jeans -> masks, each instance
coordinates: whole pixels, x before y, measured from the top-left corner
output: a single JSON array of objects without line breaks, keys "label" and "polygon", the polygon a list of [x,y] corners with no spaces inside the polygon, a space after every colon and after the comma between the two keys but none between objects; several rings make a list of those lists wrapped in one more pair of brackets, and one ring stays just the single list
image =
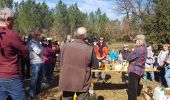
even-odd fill
[{"label": "jeans", "polygon": [[49,83],[50,83],[52,79],[52,75],[53,71],[52,64],[44,64],[44,74],[48,82]]},{"label": "jeans", "polygon": [[40,63],[36,64],[31,64],[32,70],[32,76],[30,82],[30,88],[29,95],[33,97],[37,94],[40,93],[42,80],[43,73],[42,75],[43,71],[43,63]]},{"label": "jeans", "polygon": [[129,73],[129,76],[128,83],[129,81],[128,86],[128,100],[137,100],[137,97],[139,89],[139,83],[141,78],[142,77],[134,73]]},{"label": "jeans", "polygon": [[166,67],[165,68],[165,76],[166,82],[169,88],[170,86],[170,65]]},{"label": "jeans", "polygon": [[15,77],[17,78],[0,78],[0,100],[6,100],[8,96],[11,96],[12,100],[27,100],[26,97],[24,89],[22,79],[21,81],[20,77]]},{"label": "jeans", "polygon": [[[148,73],[149,75],[150,73],[151,80],[154,81],[155,79],[154,72],[145,72],[144,78],[145,77],[146,78],[148,78]],[[153,68],[153,64],[147,65],[149,64],[145,64],[145,66],[151,66],[149,67]],[[147,77],[146,77],[146,76],[147,76]]]}]

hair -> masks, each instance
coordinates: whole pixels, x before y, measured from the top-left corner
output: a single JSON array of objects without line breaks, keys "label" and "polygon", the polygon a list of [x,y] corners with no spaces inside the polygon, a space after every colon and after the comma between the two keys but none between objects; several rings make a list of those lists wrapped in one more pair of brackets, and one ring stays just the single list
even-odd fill
[{"label": "hair", "polygon": [[168,44],[163,44],[163,46],[167,46],[169,49],[170,45]]},{"label": "hair", "polygon": [[76,39],[86,39],[87,37],[87,35],[85,34],[75,34],[74,37]]},{"label": "hair", "polygon": [[77,28],[76,32],[74,34],[74,38],[77,39],[86,39],[87,37],[87,31],[85,27],[81,27]]}]

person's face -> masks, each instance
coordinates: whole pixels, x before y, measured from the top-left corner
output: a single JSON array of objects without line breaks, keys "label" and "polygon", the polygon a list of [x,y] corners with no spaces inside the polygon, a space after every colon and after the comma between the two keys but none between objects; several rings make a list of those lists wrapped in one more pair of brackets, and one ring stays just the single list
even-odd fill
[{"label": "person's face", "polygon": [[42,42],[43,44],[47,44],[47,40],[45,38]]},{"label": "person's face", "polygon": [[34,38],[35,40],[39,40],[40,36],[39,34],[34,34]]},{"label": "person's face", "polygon": [[7,18],[5,22],[5,24],[6,24],[8,28],[12,29],[14,20],[13,18]]},{"label": "person's face", "polygon": [[163,51],[164,49],[165,51],[169,49],[168,46],[169,45],[164,45],[163,47]]},{"label": "person's face", "polygon": [[151,50],[152,50],[152,46],[149,46],[148,49]]},{"label": "person's face", "polygon": [[28,37],[26,35],[24,38],[25,43],[26,42],[28,41]]},{"label": "person's face", "polygon": [[100,43],[103,43],[104,39],[102,38],[99,39]]},{"label": "person's face", "polygon": [[125,45],[124,50],[128,50],[128,47],[126,46]]},{"label": "person's face", "polygon": [[144,41],[142,40],[136,40],[136,45],[139,46],[143,45],[144,43]]}]

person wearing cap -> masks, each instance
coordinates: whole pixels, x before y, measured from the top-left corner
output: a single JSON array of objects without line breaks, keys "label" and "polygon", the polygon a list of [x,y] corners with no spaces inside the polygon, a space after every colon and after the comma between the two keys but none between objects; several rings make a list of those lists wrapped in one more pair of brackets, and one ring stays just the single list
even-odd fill
[{"label": "person wearing cap", "polygon": [[32,71],[31,70],[32,74],[30,82],[30,86],[29,95],[31,98],[34,98],[35,95],[39,93],[40,93],[42,80],[43,68],[43,60],[42,58],[44,53],[43,48],[39,41],[40,33],[38,30],[36,30],[31,33],[32,34],[32,38],[28,43],[29,52],[31,53],[29,53],[30,59],[30,63]]},{"label": "person wearing cap", "polygon": [[63,47],[61,48],[60,59],[60,64],[61,70],[60,68],[59,84],[59,88],[62,92],[63,90],[63,95],[62,100],[73,100],[73,97],[76,92],[77,95],[77,100],[86,100],[88,97],[89,96],[88,91],[90,85],[91,73],[91,67],[98,67],[98,61],[96,57],[92,47],[84,42],[84,38],[85,40],[87,37],[87,32],[86,28],[82,27],[79,27],[74,34],[74,40],[73,42],[65,43]]},{"label": "person wearing cap", "polygon": [[147,55],[147,49],[145,45],[145,36],[143,35],[137,35],[134,40],[135,40],[136,44],[135,49],[134,47],[134,51],[131,52],[126,58],[127,61],[129,61],[130,65],[128,68],[129,77],[128,78],[128,100],[137,100],[137,92],[139,89],[139,83],[141,78],[144,74],[145,70],[145,62]]},{"label": "person wearing cap", "polygon": [[26,100],[26,97],[23,85],[23,83],[20,77],[20,65],[19,60],[20,62],[20,57],[24,58],[28,58],[28,53],[29,55],[28,49],[22,40],[18,33],[12,30],[13,23],[14,19],[14,13],[11,9],[7,8],[0,8],[0,100],[6,100],[9,95],[10,95],[13,100]]}]

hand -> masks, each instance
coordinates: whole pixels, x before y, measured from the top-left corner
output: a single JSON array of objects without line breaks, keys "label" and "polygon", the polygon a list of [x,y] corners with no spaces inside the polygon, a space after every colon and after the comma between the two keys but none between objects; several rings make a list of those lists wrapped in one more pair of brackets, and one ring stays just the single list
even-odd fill
[{"label": "hand", "polygon": [[52,50],[56,50],[56,48],[54,47],[52,47]]}]

